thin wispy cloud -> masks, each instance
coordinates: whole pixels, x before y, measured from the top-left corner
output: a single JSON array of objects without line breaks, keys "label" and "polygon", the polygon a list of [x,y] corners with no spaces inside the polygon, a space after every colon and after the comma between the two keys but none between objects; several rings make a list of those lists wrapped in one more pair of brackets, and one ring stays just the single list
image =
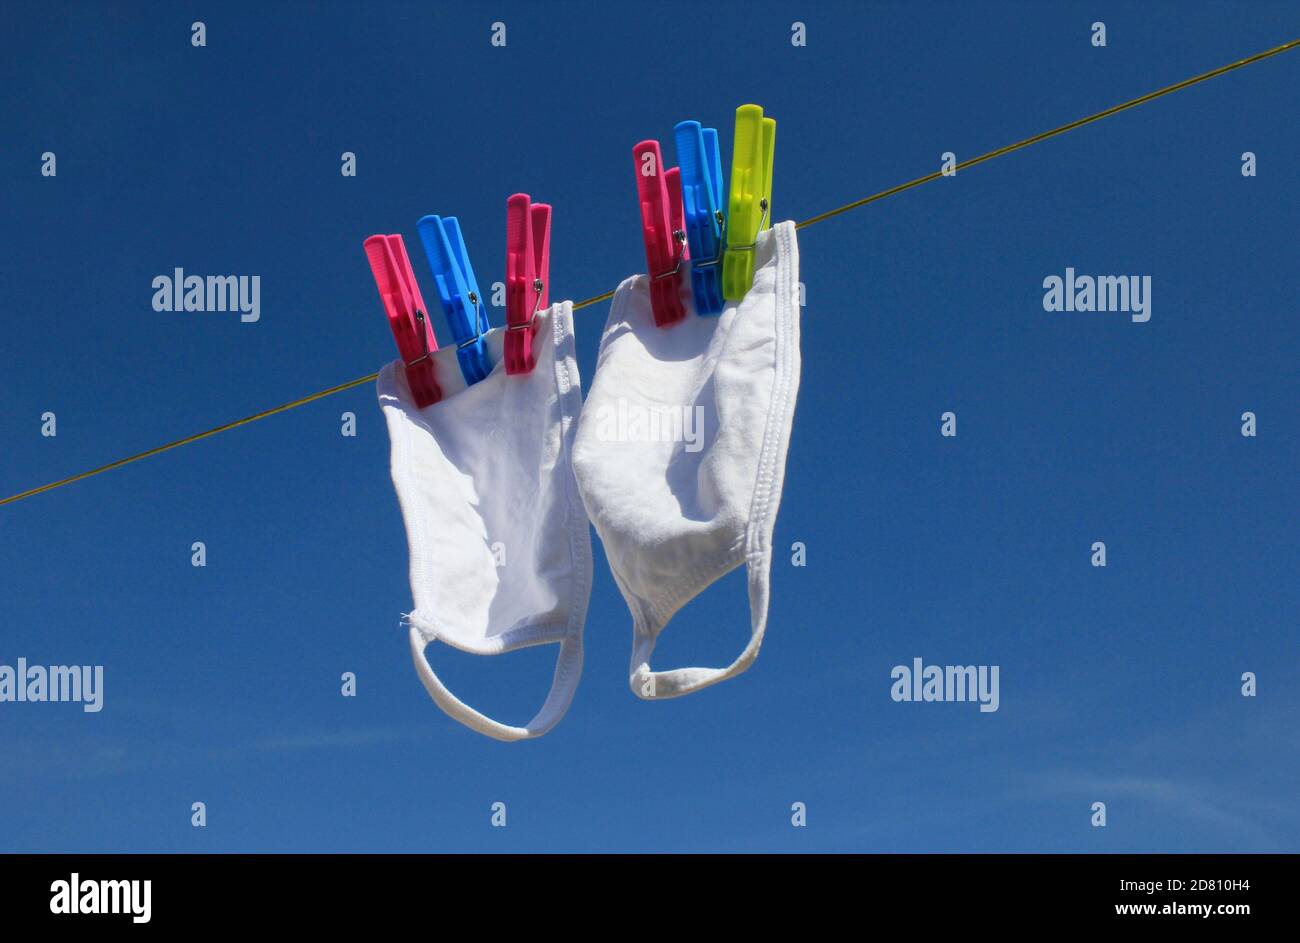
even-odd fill
[{"label": "thin wispy cloud", "polygon": [[1249,840],[1257,846],[1276,847],[1284,844],[1277,825],[1300,826],[1300,813],[1284,803],[1258,799],[1243,792],[1188,780],[1135,775],[1109,775],[1071,770],[1059,770],[1029,775],[1022,779],[1022,796],[1037,800],[1077,798],[1082,802],[1104,801],[1113,819],[1117,804],[1125,801],[1149,814],[1153,806],[1166,816],[1171,813],[1189,823],[1208,827],[1215,831],[1205,836],[1207,845],[1217,844],[1227,835]]},{"label": "thin wispy cloud", "polygon": [[259,738],[244,744],[230,744],[208,749],[199,748],[192,742],[153,743],[144,747],[120,740],[65,742],[11,740],[0,744],[0,751],[14,761],[0,767],[0,783],[30,783],[45,778],[88,778],[118,776],[140,770],[235,762],[260,755],[325,750],[359,749],[419,739],[430,735],[428,728],[370,727],[306,732],[282,736]]}]

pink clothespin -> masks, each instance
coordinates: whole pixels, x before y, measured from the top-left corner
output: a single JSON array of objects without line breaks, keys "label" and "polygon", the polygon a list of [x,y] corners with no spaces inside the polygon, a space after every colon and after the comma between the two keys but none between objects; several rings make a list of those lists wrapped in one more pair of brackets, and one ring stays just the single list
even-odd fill
[{"label": "pink clothespin", "polygon": [[409,386],[417,406],[421,408],[441,400],[441,392],[430,355],[439,348],[401,235],[373,235],[365,240],[364,246],[399,353],[404,363]]},{"label": "pink clothespin", "polygon": [[529,194],[517,193],[507,199],[506,318],[507,322],[504,350],[507,375],[530,373],[537,362],[533,344],[537,331],[537,313],[548,306],[549,248],[552,206],[545,204],[531,204]]},{"label": "pink clothespin", "polygon": [[636,145],[633,150],[653,313],[657,326],[666,326],[685,318],[685,309],[681,300],[681,262],[689,257],[686,236],[679,168],[664,169],[659,142],[648,139]]}]

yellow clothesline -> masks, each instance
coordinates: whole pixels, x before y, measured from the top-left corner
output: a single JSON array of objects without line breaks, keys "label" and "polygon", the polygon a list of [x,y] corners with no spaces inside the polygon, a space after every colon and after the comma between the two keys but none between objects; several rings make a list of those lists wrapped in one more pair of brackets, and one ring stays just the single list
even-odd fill
[{"label": "yellow clothesline", "polygon": [[[30,489],[0,500],[0,506],[16,502],[239,427],[376,380],[379,374],[372,373],[283,404],[50,483]],[[955,170],[965,169],[1013,152],[1227,73],[1293,49],[1300,45],[1300,38],[1113,106],[1104,110],[956,164]],[[828,211],[797,223],[795,228],[802,229],[940,178],[944,171],[936,171]],[[573,304],[573,309],[578,310],[611,299],[615,292],[611,290]]]}]

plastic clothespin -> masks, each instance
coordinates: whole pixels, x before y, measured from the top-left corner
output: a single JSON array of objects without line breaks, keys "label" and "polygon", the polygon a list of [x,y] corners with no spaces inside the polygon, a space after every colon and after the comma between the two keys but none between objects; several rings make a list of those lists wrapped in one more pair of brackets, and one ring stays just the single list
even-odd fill
[{"label": "plastic clothespin", "polygon": [[405,368],[408,384],[417,406],[421,408],[440,401],[441,393],[430,354],[439,349],[402,237],[395,235],[373,235],[365,240],[364,248]]},{"label": "plastic clothespin", "polygon": [[457,218],[428,215],[420,219],[417,226],[436,284],[442,308],[447,318],[457,350],[457,360],[467,385],[471,385],[485,378],[492,371],[492,364],[487,352],[484,336],[490,329],[488,317],[465,246]]},{"label": "plastic clothespin", "polygon": [[676,148],[681,179],[684,220],[691,260],[691,281],[696,310],[700,314],[716,315],[722,311],[724,304],[721,279],[722,243],[725,220],[723,210],[724,190],[717,130],[702,127],[699,121],[689,120],[678,123],[675,128]]},{"label": "plastic clothespin", "polygon": [[774,119],[764,117],[761,106],[748,104],[738,107],[736,115],[734,152],[723,267],[723,295],[728,300],[741,300],[753,285],[755,247],[759,232],[770,225],[771,213],[772,177],[776,123]]},{"label": "plastic clothespin", "polygon": [[689,256],[686,238],[679,168],[664,169],[659,142],[648,139],[636,145],[633,152],[653,314],[657,325],[663,327],[685,318],[685,310],[680,298],[681,262]]},{"label": "plastic clothespin", "polygon": [[533,342],[537,332],[537,313],[548,306],[549,288],[549,249],[552,207],[547,204],[531,204],[529,194],[517,193],[507,199],[506,315],[507,323],[504,349],[507,374],[514,375],[528,373],[535,367],[536,359]]}]

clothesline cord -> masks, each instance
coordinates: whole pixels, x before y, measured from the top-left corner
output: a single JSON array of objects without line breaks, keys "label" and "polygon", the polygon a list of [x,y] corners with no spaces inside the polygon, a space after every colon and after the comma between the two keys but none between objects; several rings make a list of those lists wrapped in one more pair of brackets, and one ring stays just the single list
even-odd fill
[{"label": "clothesline cord", "polygon": [[[283,404],[50,483],[30,489],[0,500],[2,506],[98,475],[126,465],[269,417],[376,380],[379,373],[373,373],[299,398]],[[1300,39],[1295,39],[1278,46],[1121,103],[1106,109],[956,164],[954,170],[962,170],[1030,146],[1116,114],[1300,46]],[[796,229],[802,229],[943,177],[943,171],[935,171],[796,223]],[[615,291],[611,290],[573,304],[573,310],[579,310],[613,298]]]}]

